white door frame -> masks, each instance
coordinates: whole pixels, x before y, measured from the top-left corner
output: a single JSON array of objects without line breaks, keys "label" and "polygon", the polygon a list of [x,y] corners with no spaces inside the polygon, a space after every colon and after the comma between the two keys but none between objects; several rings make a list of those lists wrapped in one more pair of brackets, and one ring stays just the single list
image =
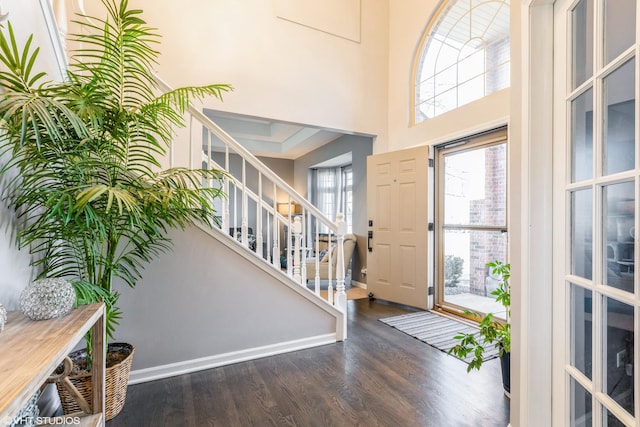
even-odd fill
[{"label": "white door frame", "polygon": [[553,202],[552,198],[553,180],[553,80],[553,0],[511,1],[512,51],[512,95],[510,137],[511,145],[510,162],[511,168],[519,168],[521,174],[511,173],[511,234],[520,237],[520,245],[512,241],[510,248],[513,267],[512,275],[512,314],[512,383],[511,422],[513,427],[521,426],[560,425],[552,402],[563,404],[554,399],[552,383],[553,349],[553,320],[559,313],[552,313],[553,268],[554,264],[553,245]]}]

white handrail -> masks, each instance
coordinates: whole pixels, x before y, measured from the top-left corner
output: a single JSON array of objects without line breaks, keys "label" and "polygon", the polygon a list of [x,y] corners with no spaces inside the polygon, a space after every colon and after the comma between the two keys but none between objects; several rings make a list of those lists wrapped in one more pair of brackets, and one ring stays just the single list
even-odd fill
[{"label": "white handrail", "polygon": [[[218,137],[223,143],[231,148],[240,156],[248,161],[257,171],[265,176],[280,187],[285,190],[294,201],[302,206],[316,217],[324,219],[323,224],[336,234],[337,232],[337,226],[321,211],[312,204],[285,181],[265,165],[243,146],[234,139],[202,112],[190,105],[188,109],[188,113],[198,120],[201,124]],[[173,89],[166,82],[156,75],[156,81],[162,90],[169,91]]]},{"label": "white handrail", "polygon": [[[307,268],[301,255],[309,249],[307,239],[313,243],[311,222],[315,219],[315,250],[319,249],[319,231],[320,225],[326,228],[329,248],[328,279],[329,277],[328,302],[346,314],[346,296],[344,288],[344,276],[343,247],[345,229],[341,213],[336,224],[326,217],[323,213],[204,114],[189,103],[186,113],[190,114],[187,121],[189,146],[187,150],[189,158],[183,166],[194,167],[194,160],[198,162],[204,161],[209,169],[214,165],[218,169],[226,170],[231,177],[230,158],[230,148],[242,158],[241,178],[223,178],[222,190],[226,195],[230,195],[230,186],[233,185],[233,227],[234,241],[248,249],[249,245],[248,229],[249,199],[256,203],[256,229],[255,254],[268,262],[276,269],[281,269],[280,254],[281,245],[279,225],[286,227],[288,271],[298,283],[306,288]],[[278,212],[278,189],[282,190],[288,198],[289,208],[293,202],[302,207],[302,215],[292,215],[290,208],[287,218]],[[222,216],[221,226],[226,235],[231,225],[231,207],[228,199],[224,198],[220,209]],[[59,31],[66,32],[67,15],[64,1],[52,0],[57,2],[56,18]],[[215,162],[212,155],[213,134],[224,144],[224,167]],[[194,120],[209,132],[196,149],[203,154],[204,158],[195,156],[194,135]],[[246,166],[248,162],[258,173],[258,194],[247,186]],[[332,278],[332,242],[334,238],[337,245],[336,285],[335,305],[334,300]],[[173,141],[169,144],[167,156],[170,166],[173,167],[180,155],[184,155],[184,151],[177,152]],[[265,177],[273,183],[273,194],[271,205],[264,200],[263,181]],[[315,295],[320,296],[319,256],[315,253]],[[72,4],[80,13],[80,17],[93,24],[84,9],[84,0],[74,0]],[[238,228],[238,190],[241,190],[240,213],[242,241],[238,243],[236,235]],[[340,339],[346,339],[346,315],[339,321],[340,327],[337,334]],[[170,91],[173,89],[156,74],[155,79],[159,90]],[[263,233],[266,229],[266,254],[263,248]],[[60,46],[65,51],[63,39],[58,31]],[[266,228],[263,223],[263,213],[266,213]],[[214,185],[212,181],[201,184],[205,186]],[[293,255],[289,247],[294,244]],[[301,241],[306,243],[301,248]]]},{"label": "white handrail", "polygon": [[[229,197],[222,202],[221,212],[223,232],[228,232],[240,244],[282,272],[281,250],[285,248],[286,274],[306,289],[308,277],[314,282],[313,292],[320,298],[321,269],[323,281],[328,279],[327,302],[346,312],[344,249],[343,245],[345,230],[342,214],[338,215],[338,221],[334,223],[286,182],[193,105],[189,105],[186,111],[187,128],[183,136],[189,140],[189,148],[177,152],[176,144],[172,144],[169,159],[170,166],[174,167],[174,162],[184,162],[192,167],[201,162],[204,167],[225,170],[228,175],[222,184],[223,190]],[[321,229],[326,232],[328,250],[327,261],[321,262],[319,254],[319,238]],[[277,210],[285,195],[289,209],[285,215]],[[160,90],[171,91],[171,87],[160,78],[155,76]],[[311,251],[315,256],[315,260],[307,264],[306,259]],[[238,155],[238,163],[231,164],[231,154]],[[257,173],[257,179],[252,178],[248,181],[248,173]],[[293,204],[301,208],[301,212],[292,212]],[[265,179],[271,181],[272,186],[263,184]],[[281,240],[281,232],[286,240],[285,245]],[[214,139],[217,153],[214,159]],[[273,193],[268,195],[270,186]]]}]

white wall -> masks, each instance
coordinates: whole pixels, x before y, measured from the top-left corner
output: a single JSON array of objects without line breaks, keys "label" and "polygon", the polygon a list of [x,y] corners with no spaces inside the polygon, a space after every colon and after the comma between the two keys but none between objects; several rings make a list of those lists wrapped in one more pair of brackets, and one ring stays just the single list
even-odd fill
[{"label": "white wall", "polygon": [[144,1],[132,0],[130,6],[144,8],[144,18],[163,35],[160,48],[162,54],[158,68],[159,74],[172,86],[209,83],[231,83],[236,90],[226,96],[222,104],[214,100],[206,101],[205,106],[220,110],[378,136],[383,141],[386,137],[388,24],[387,15],[387,0],[361,0],[360,43],[276,17],[272,0],[192,0],[178,4],[169,0]]}]

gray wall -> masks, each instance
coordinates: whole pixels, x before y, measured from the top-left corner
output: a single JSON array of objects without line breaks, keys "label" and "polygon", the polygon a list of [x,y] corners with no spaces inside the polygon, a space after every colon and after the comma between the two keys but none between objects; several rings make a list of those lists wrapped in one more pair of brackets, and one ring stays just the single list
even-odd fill
[{"label": "gray wall", "polygon": [[132,369],[142,369],[299,339],[333,333],[337,330],[335,318],[261,270],[234,251],[196,227],[184,230],[174,230],[169,234],[174,243],[174,250],[155,259],[144,271],[143,278],[134,289],[118,285],[121,295],[120,304],[125,316],[116,330],[116,340],[130,342],[137,348]]},{"label": "gray wall", "polygon": [[310,167],[327,160],[349,152],[352,152],[353,182],[353,232],[357,238],[357,244],[353,259],[352,270],[352,279],[362,283],[366,283],[366,276],[361,275],[360,270],[366,263],[367,242],[366,237],[367,229],[366,195],[367,187],[366,157],[372,154],[373,139],[369,137],[350,135],[346,135],[295,160],[294,165],[294,188],[306,198],[308,173]]},{"label": "gray wall", "polygon": [[281,178],[290,185],[293,186],[294,184],[294,160],[265,157],[258,157],[262,162],[276,173]]}]

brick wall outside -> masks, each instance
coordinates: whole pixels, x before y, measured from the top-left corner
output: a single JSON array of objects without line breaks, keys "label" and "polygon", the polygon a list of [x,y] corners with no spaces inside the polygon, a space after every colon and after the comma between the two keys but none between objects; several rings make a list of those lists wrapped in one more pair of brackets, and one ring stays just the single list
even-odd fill
[{"label": "brick wall outside", "polygon": [[[506,221],[506,144],[500,144],[485,149],[485,198],[481,200],[473,200],[470,205],[470,225],[503,225]],[[505,260],[506,254],[506,237],[502,232],[484,231],[470,231],[470,275],[469,279],[470,293],[486,296],[485,280],[488,270],[485,263],[496,259]]]}]

